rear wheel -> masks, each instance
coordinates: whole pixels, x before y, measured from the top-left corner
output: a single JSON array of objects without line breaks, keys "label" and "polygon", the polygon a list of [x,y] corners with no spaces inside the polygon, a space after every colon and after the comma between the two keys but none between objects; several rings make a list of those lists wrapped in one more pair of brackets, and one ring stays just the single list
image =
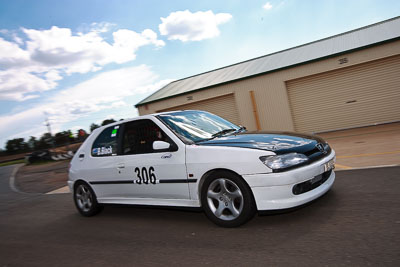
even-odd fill
[{"label": "rear wheel", "polygon": [[202,187],[201,192],[201,198],[202,206],[208,218],[216,224],[223,227],[236,227],[242,225],[253,217],[255,213],[255,205],[252,193],[247,184],[238,176],[227,171],[218,171],[207,178]]},{"label": "rear wheel", "polygon": [[103,207],[102,205],[98,204],[95,193],[93,191],[90,186],[85,183],[81,182],[82,183],[77,184],[74,191],[74,201],[76,206],[78,210],[83,216],[87,216],[87,217],[96,215],[97,214],[101,211],[102,211]]}]

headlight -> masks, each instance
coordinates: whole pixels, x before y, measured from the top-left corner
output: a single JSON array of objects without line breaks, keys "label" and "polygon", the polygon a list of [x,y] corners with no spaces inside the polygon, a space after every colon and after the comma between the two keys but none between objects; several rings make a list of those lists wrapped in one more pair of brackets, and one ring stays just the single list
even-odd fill
[{"label": "headlight", "polygon": [[277,171],[291,167],[302,163],[307,161],[308,157],[303,154],[295,153],[290,153],[286,154],[273,156],[264,156],[260,157],[260,160],[268,167],[275,171]]}]

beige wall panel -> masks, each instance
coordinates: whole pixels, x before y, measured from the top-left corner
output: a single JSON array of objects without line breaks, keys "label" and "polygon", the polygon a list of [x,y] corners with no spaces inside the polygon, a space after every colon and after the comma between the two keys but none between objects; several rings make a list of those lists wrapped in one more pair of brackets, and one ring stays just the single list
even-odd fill
[{"label": "beige wall panel", "polygon": [[[143,106],[139,107],[139,115],[148,114],[171,107],[189,103],[232,93],[234,93],[236,105],[238,112],[240,123],[251,130],[255,130],[256,126],[250,96],[249,91],[254,91],[258,109],[261,127],[264,130],[286,130],[290,131],[294,130],[294,126],[286,86],[286,81],[302,78],[307,79],[313,79],[314,75],[341,69],[367,62],[400,54],[400,41],[388,43],[335,57],[313,62],[266,74],[225,84],[175,97],[148,104],[147,107]],[[340,65],[339,59],[347,58],[347,63]],[[324,84],[330,81],[315,81]],[[194,100],[188,100],[187,96],[192,96]],[[352,79],[352,76],[346,79]]]},{"label": "beige wall panel", "polygon": [[234,94],[230,94],[222,96],[213,98],[205,100],[194,102],[187,104],[168,108],[166,109],[156,111],[161,112],[179,110],[202,110],[210,112],[228,120],[236,124],[240,124],[240,121],[236,104]]},{"label": "beige wall panel", "polygon": [[370,125],[400,120],[400,56],[395,56],[378,60],[338,70],[299,79],[287,82],[287,86],[296,130],[302,132],[319,132]]}]

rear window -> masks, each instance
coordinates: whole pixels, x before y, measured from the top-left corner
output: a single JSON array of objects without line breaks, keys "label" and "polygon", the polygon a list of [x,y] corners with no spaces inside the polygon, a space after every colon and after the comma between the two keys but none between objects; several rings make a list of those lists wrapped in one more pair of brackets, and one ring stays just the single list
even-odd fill
[{"label": "rear window", "polygon": [[104,129],[101,133],[96,139],[93,144],[91,152],[91,155],[95,157],[112,156],[117,154],[117,140],[119,132],[119,125],[115,125],[117,126],[112,126]]}]

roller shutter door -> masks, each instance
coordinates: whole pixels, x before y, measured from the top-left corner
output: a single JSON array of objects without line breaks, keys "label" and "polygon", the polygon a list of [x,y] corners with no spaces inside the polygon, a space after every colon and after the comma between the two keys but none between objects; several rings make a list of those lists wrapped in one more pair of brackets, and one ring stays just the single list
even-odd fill
[{"label": "roller shutter door", "polygon": [[208,99],[200,101],[193,102],[189,104],[175,106],[165,109],[159,110],[158,112],[172,111],[177,110],[202,110],[210,112],[228,120],[236,124],[240,124],[240,121],[235,101],[234,94],[229,94],[222,96]]},{"label": "roller shutter door", "polygon": [[295,130],[301,132],[319,132],[358,127],[394,121],[400,121],[400,55],[369,62],[321,74],[311,76],[286,82],[291,109],[294,122]]}]

